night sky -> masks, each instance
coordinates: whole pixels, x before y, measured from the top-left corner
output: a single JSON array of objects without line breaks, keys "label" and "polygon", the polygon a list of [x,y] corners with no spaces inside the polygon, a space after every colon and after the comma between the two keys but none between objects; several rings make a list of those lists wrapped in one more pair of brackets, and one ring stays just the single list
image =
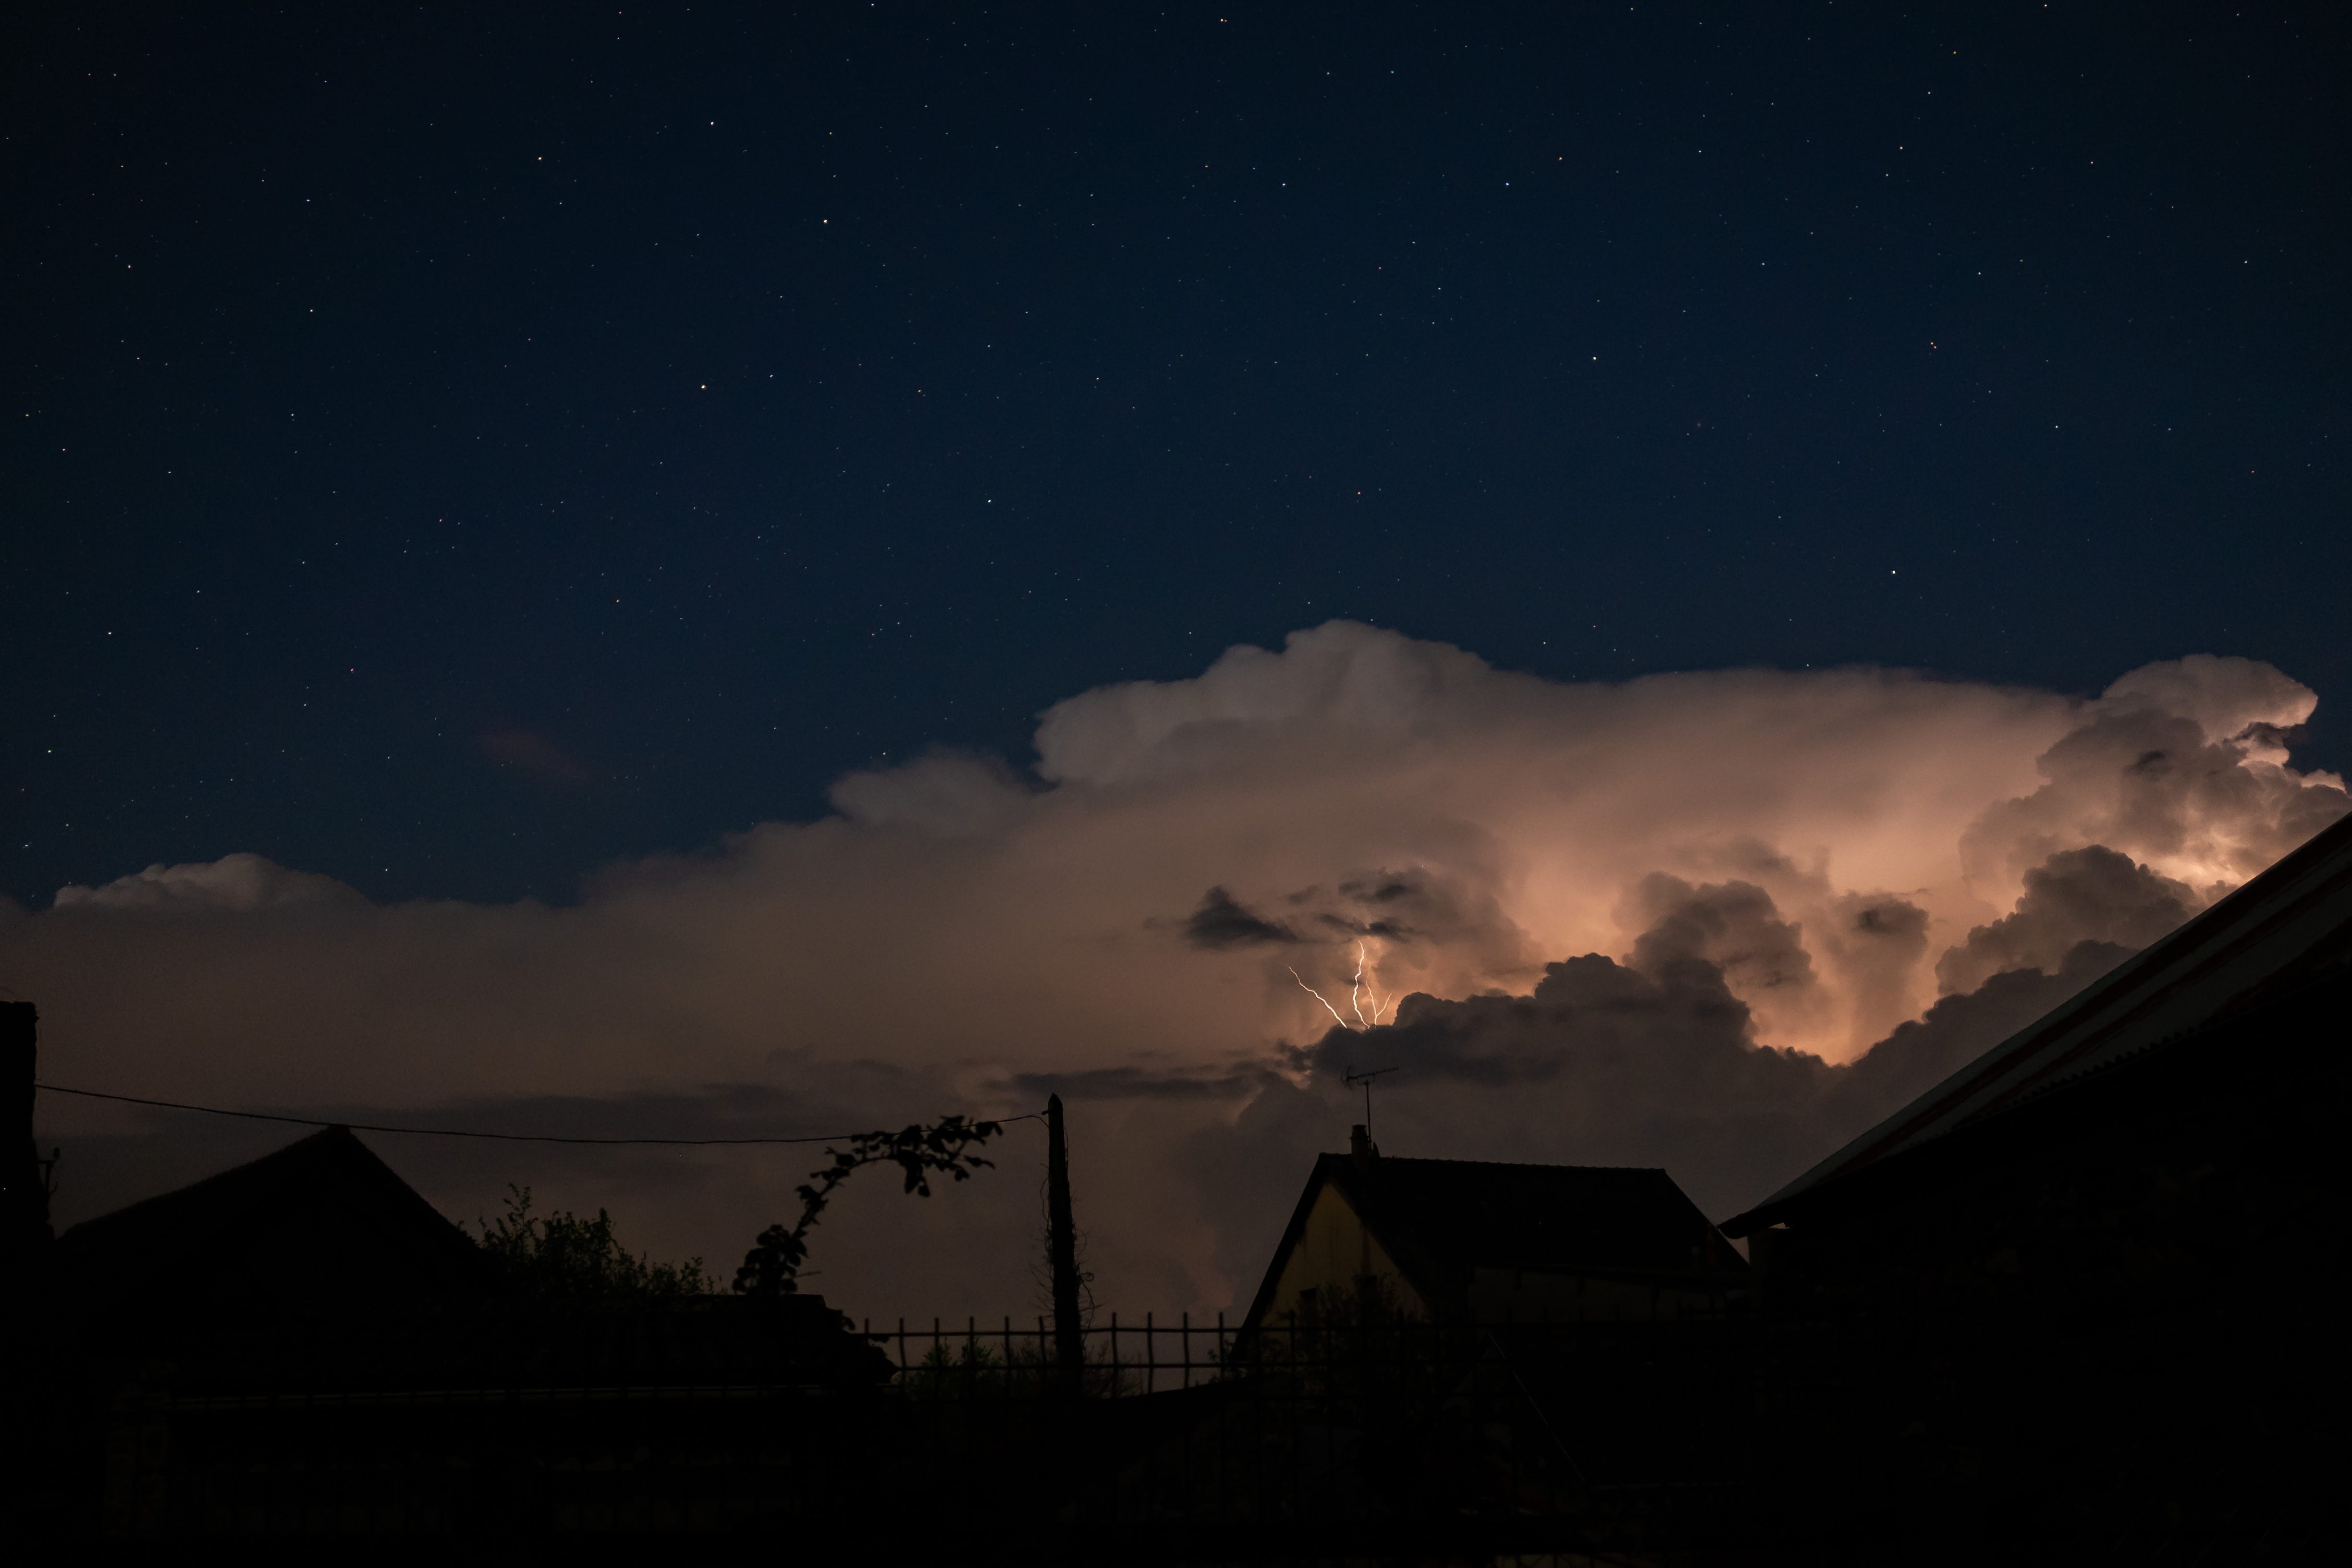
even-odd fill
[{"label": "night sky", "polygon": [[1025,760],[1037,711],[1106,681],[1193,676],[1225,647],[1349,616],[1556,679],[1865,661],[2085,693],[2144,661],[2210,650],[2270,660],[2323,695],[2301,763],[2350,764],[2346,441],[2352,431],[2352,31],[2336,8],[1967,5],[1050,7],[188,7],[92,5],[16,11],[0,68],[0,310],[5,310],[5,895],[41,908],[59,886],[249,850],[388,898],[573,899],[580,877],[620,857],[703,849],[761,819],[811,819],[843,771],[946,744]]}]

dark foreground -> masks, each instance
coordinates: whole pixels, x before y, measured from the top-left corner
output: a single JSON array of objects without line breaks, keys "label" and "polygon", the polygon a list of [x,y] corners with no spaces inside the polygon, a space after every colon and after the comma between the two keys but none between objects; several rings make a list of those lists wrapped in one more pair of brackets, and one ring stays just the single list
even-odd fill
[{"label": "dark foreground", "polygon": [[1742,1313],[1677,1321],[1467,1326],[1349,1323],[1246,1340],[1213,1327],[1097,1328],[1076,1377],[1046,1363],[1052,1338],[1040,1330],[853,1335],[817,1300],[719,1300],[557,1307],[529,1303],[224,1326],[134,1362],[79,1351],[23,1369],[12,1467],[30,1486],[21,1521],[51,1545],[216,1541],[755,1543],[810,1561],[1521,1562],[2290,1561],[2315,1552],[2335,1442],[2313,1422],[2325,1373],[2282,1354],[2312,1329],[2217,1301],[2133,1318],[1827,1326]]}]

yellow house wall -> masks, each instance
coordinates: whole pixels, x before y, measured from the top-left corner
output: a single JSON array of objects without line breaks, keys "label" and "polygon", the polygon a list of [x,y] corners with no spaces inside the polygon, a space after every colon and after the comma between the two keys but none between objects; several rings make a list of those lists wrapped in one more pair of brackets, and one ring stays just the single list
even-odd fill
[{"label": "yellow house wall", "polygon": [[1297,1243],[1284,1264],[1265,1321],[1276,1324],[1297,1311],[1302,1293],[1313,1289],[1325,1300],[1352,1291],[1358,1279],[1368,1275],[1382,1280],[1394,1291],[1397,1301],[1408,1313],[1428,1317],[1428,1304],[1412,1289],[1388,1252],[1369,1231],[1336,1185],[1327,1184],[1320,1191]]}]

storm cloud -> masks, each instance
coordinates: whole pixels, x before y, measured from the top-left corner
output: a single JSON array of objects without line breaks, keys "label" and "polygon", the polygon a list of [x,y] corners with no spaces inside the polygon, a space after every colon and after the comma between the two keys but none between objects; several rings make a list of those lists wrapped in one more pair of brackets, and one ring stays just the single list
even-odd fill
[{"label": "storm cloud", "polygon": [[1286,925],[1262,918],[1235,901],[1223,887],[1213,887],[1204,894],[1201,903],[1184,921],[1185,939],[1195,947],[1214,950],[1298,942],[1298,936]]},{"label": "storm cloud", "polygon": [[1768,1044],[1758,1015],[1731,987],[1729,967],[1692,941],[1693,911],[1734,907],[1749,928],[1767,934],[1765,954],[1735,948],[1731,963],[1769,965],[1772,985],[1808,983],[1783,943],[1790,929],[1751,887],[1678,901],[1637,940],[1628,962],[1593,953],[1549,964],[1528,995],[1405,998],[1393,1025],[1363,1031],[1335,1029],[1298,1057],[1309,1080],[1328,1088],[1350,1070],[1393,1069],[1378,1087],[1385,1138],[1408,1149],[1484,1147],[1486,1158],[1561,1158],[1595,1164],[1666,1164],[1702,1205],[1719,1215],[1757,1198],[1759,1172],[1793,1174],[2111,968],[2129,950],[2095,941],[2078,942],[2043,970],[2025,966],[1993,975],[1968,994],[1947,997],[1843,1065]]},{"label": "storm cloud", "polygon": [[2023,890],[2012,913],[1970,931],[1963,943],[1945,952],[1936,966],[1940,985],[1946,993],[1970,990],[1996,973],[2019,969],[2055,970],[2077,942],[2111,943],[2131,952],[2156,941],[2201,908],[2205,900],[2187,884],[2162,876],[2113,849],[2097,845],[2058,852],[2023,876]]},{"label": "storm cloud", "polygon": [[[1374,1096],[1381,1139],[1393,1152],[1665,1164],[1717,1213],[1762,1194],[1868,1118],[2303,840],[2347,807],[2340,780],[2293,769],[2284,745],[2316,698],[2266,664],[2202,656],[2134,670],[2089,699],[1875,668],[1706,671],[1616,683],[1546,681],[1387,631],[1331,622],[1273,649],[1233,648],[1198,677],[1081,692],[1040,717],[1034,765],[948,752],[845,777],[822,821],[764,824],[706,851],[601,868],[572,904],[374,903],[333,879],[240,852],[63,889],[47,909],[0,903],[0,983],[41,1006],[43,1071],[52,1081],[173,1100],[409,1122],[710,1125],[782,1134],[838,1132],[951,1111],[1009,1116],[1064,1093],[1099,1294],[1123,1309],[1220,1308],[1244,1295],[1313,1150],[1339,1146],[1363,1109],[1339,1069],[1394,1062]],[[730,1262],[814,1163],[806,1151],[611,1155],[401,1140],[379,1144],[448,1214],[471,1218],[518,1179],[558,1205],[610,1206],[634,1246]],[[827,1226],[811,1283],[855,1312],[1030,1312],[1037,1129],[1010,1126],[1001,1172],[923,1204],[851,1185]],[[42,1097],[42,1135],[61,1145],[60,1219],[151,1191],[256,1138],[188,1117]]]}]

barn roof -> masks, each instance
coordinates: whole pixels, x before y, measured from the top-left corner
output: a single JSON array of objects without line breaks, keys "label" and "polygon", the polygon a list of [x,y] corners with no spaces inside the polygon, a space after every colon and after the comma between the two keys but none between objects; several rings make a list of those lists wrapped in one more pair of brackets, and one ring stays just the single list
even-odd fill
[{"label": "barn roof", "polygon": [[1780,1223],[1823,1194],[1865,1177],[1876,1165],[2175,1044],[2216,1022],[2352,969],[2352,816],[2346,816],[2206,910],[1861,1135],[1752,1209],[1725,1222],[1724,1231],[1737,1237]]}]

